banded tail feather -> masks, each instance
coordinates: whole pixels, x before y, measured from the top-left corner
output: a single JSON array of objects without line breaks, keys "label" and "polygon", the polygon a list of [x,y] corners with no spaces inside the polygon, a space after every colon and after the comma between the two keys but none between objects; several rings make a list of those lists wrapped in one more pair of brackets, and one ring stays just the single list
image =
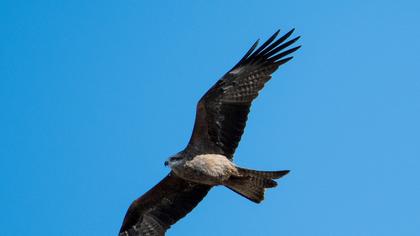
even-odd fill
[{"label": "banded tail feather", "polygon": [[277,182],[273,179],[278,179],[286,175],[290,170],[274,171],[260,171],[248,169],[237,167],[239,172],[240,176],[233,176],[226,182],[225,186],[244,197],[256,203],[259,203],[264,200],[264,193],[266,188],[273,188],[277,186]]}]

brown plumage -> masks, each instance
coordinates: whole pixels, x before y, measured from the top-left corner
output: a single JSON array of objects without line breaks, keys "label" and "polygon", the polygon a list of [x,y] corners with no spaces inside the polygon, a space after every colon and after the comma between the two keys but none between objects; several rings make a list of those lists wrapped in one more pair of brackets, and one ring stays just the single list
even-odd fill
[{"label": "brown plumage", "polygon": [[225,186],[236,192],[241,195],[250,200],[256,203],[260,203],[264,198],[264,193],[266,188],[272,188],[277,186],[277,182],[273,180],[280,178],[290,172],[288,170],[280,171],[260,171],[248,169],[240,168],[236,168],[239,170],[240,176],[233,176],[226,182]]},{"label": "brown plumage", "polygon": [[120,235],[129,236],[152,236],[164,235],[164,233],[170,226],[190,212],[207,194],[211,187],[211,186],[192,183],[184,180],[176,176],[171,172],[161,181],[155,186],[131,204],[124,218],[124,220],[120,230]]},{"label": "brown plumage", "polygon": [[207,152],[215,152],[226,156],[231,159],[238,145],[244,130],[252,101],[257,97],[259,92],[264,86],[267,81],[271,79],[271,74],[278,69],[278,67],[291,60],[293,57],[287,56],[300,48],[300,46],[295,47],[285,51],[280,51],[297,41],[301,37],[296,37],[286,42],[285,41],[290,37],[294,30],[292,30],[275,41],[274,40],[280,32],[278,31],[265,42],[262,46],[255,50],[258,44],[258,41],[251,47],[241,60],[212,87],[208,90],[198,103],[194,128],[190,141],[187,148],[198,148],[202,151]]},{"label": "brown plumage", "polygon": [[256,203],[261,202],[264,198],[264,189],[278,186],[275,180],[285,175],[289,171],[257,171],[238,167],[232,163],[234,153],[239,143],[244,130],[252,102],[256,97],[274,72],[282,65],[293,58],[289,55],[300,48],[299,46],[284,50],[297,41],[299,37],[286,41],[292,35],[293,29],[276,40],[279,30],[257,49],[258,40],[236,65],[210,88],[198,102],[194,127],[189,143],[185,149],[169,159],[165,164],[169,165],[172,170],[163,180],[142,196],[133,202],[127,212],[120,230],[120,235],[131,236],[163,236],[168,229],[192,210],[206,195],[213,186],[222,185],[227,187]]}]

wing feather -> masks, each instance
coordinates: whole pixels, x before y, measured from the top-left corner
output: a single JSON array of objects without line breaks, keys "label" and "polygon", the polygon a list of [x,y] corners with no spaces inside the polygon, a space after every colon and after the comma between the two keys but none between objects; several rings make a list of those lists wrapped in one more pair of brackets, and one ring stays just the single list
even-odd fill
[{"label": "wing feather", "polygon": [[170,173],[160,182],[146,193],[131,204],[125,216],[120,232],[119,236],[163,236],[168,228],[191,211],[207,194],[211,187],[211,186],[198,184],[186,181]]},{"label": "wing feather", "polygon": [[253,45],[237,64],[208,90],[198,103],[197,108],[195,123],[192,135],[186,150],[190,151],[207,153],[209,152],[226,155],[228,158],[232,158],[235,151],[243,134],[252,101],[257,97],[267,81],[271,79],[271,74],[277,70],[279,66],[292,59],[292,57],[286,57],[300,48],[300,46],[283,51],[288,47],[297,41],[299,37],[286,41],[292,34],[294,30],[293,29],[275,41],[280,31],[275,32],[261,47],[257,48],[258,41]]},{"label": "wing feather", "polygon": [[[244,131],[251,104],[263,88],[266,82],[271,79],[271,74],[276,71],[278,67],[292,59],[293,57],[286,57],[300,48],[300,46],[282,51],[297,41],[300,37],[284,42],[293,34],[293,29],[275,41],[280,31],[275,32],[261,47],[257,48],[258,39],[237,64],[208,90],[197,104],[196,119],[192,135],[186,150],[193,152],[211,152],[225,155],[229,158],[232,158]],[[163,236],[170,227],[190,212],[207,194],[211,186],[190,182],[177,177],[171,172],[155,186],[131,204],[125,216],[119,236]]]}]

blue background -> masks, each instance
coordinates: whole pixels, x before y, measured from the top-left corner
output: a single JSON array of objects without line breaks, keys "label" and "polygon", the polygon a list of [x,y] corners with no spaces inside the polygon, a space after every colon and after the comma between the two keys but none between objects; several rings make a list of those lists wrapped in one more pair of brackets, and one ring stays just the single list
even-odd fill
[{"label": "blue background", "polygon": [[253,105],[248,125],[235,159],[239,165],[259,169],[292,169],[291,173],[281,181],[280,187],[267,192],[265,201],[258,206],[224,188],[215,188],[194,211],[168,231],[168,235],[412,235],[420,235],[420,41],[420,4],[416,1],[296,1],[118,1],[39,1],[3,0],[0,4],[0,225],[1,235],[116,235],[129,203],[159,181],[169,170],[162,165],[166,158],[184,148],[190,136],[195,113],[195,104],[204,92],[239,59],[257,38],[266,39],[279,28],[285,32],[295,26],[303,45],[293,60],[279,70]]}]

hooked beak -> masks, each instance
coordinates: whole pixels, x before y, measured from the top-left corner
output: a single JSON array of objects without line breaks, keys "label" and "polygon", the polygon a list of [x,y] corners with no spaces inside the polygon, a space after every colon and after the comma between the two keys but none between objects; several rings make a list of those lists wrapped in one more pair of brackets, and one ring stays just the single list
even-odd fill
[{"label": "hooked beak", "polygon": [[164,164],[166,166],[168,166],[169,162],[167,161],[165,161]]}]

